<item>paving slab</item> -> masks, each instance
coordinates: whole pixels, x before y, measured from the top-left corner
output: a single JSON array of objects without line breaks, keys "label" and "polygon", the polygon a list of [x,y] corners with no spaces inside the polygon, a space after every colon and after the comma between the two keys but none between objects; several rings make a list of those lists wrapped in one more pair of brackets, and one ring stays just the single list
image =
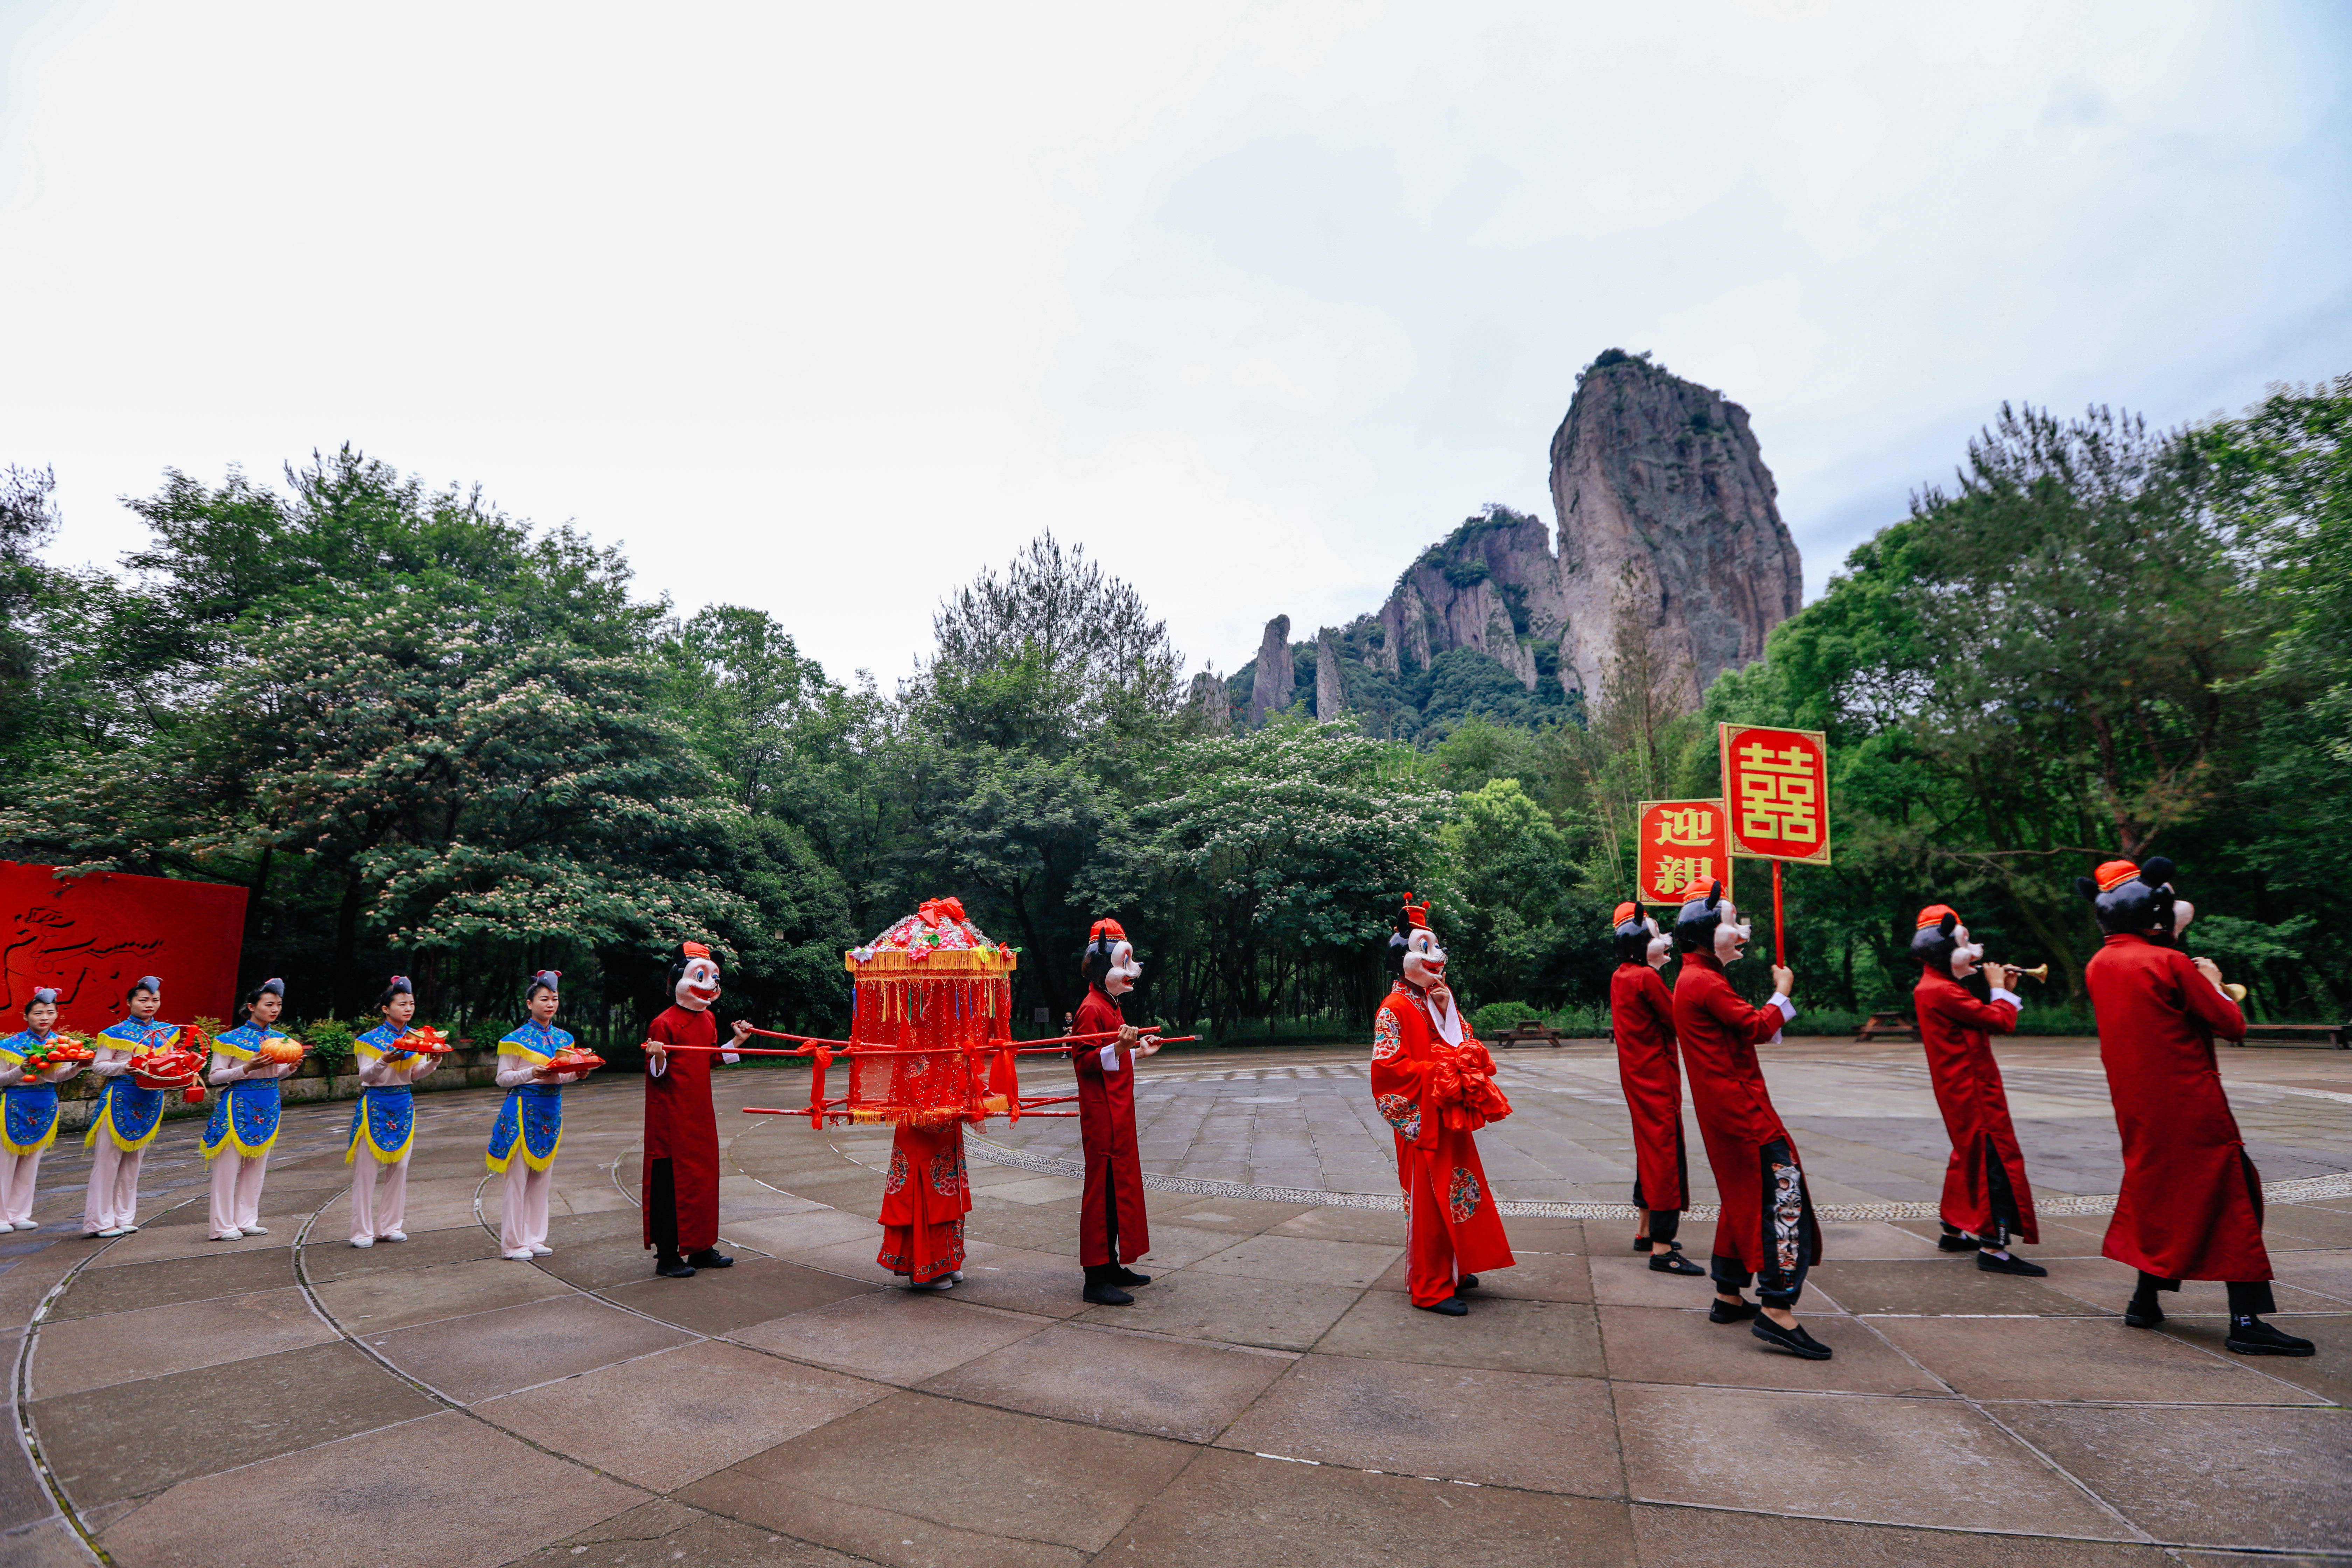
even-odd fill
[{"label": "paving slab", "polygon": [[1301,1358],[1215,1440],[1219,1447],[1384,1472],[1595,1497],[1622,1497],[1623,1479],[1608,1385],[1601,1381],[1317,1354]]},{"label": "paving slab", "polygon": [[1931,1373],[1917,1366],[1862,1321],[1834,1313],[1805,1319],[1810,1333],[1834,1352],[1831,1361],[1807,1361],[1769,1349],[1745,1323],[1716,1324],[1698,1310],[1601,1306],[1598,1311],[1609,1374],[1615,1379],[1639,1383],[1776,1388],[1805,1391],[1945,1396],[1952,1390]]},{"label": "paving slab", "polygon": [[282,1243],[269,1249],[143,1263],[109,1269],[85,1268],[69,1290],[51,1309],[47,1321],[60,1321],[224,1297],[250,1295],[294,1284],[289,1254]]},{"label": "paving slab", "polygon": [[499,1258],[499,1249],[496,1237],[475,1226],[420,1233],[405,1243],[381,1242],[369,1249],[353,1248],[340,1228],[321,1238],[316,1231],[302,1249],[303,1271],[314,1285],[369,1273]]},{"label": "paving slab", "polygon": [[856,1568],[856,1559],[665,1499],[644,1503],[516,1561],[534,1568],[672,1568],[682,1563],[692,1568]]},{"label": "paving slab", "polygon": [[600,1293],[613,1302],[698,1333],[722,1335],[756,1323],[841,1300],[877,1294],[882,1289],[779,1259],[743,1256],[730,1268],[699,1270],[691,1279],[645,1279],[606,1289]]},{"label": "paving slab", "polygon": [[1122,1526],[1188,1464],[1196,1450],[1186,1445],[1124,1432],[1108,1431],[911,1393],[900,1393],[682,1489],[679,1500],[859,1556],[903,1564],[1074,1564],[1107,1545]]},{"label": "paving slab", "polygon": [[32,1396],[37,1400],[271,1354],[339,1339],[336,1330],[320,1317],[299,1289],[290,1285],[273,1290],[122,1311],[103,1316],[67,1319],[45,1325],[37,1339],[31,1370]]},{"label": "paving slab", "polygon": [[739,1346],[705,1341],[669,1350],[477,1405],[481,1417],[552,1451],[571,1456],[639,1486],[667,1492],[887,1396],[887,1386],[787,1363]]},{"label": "paving slab", "polygon": [[348,1343],[335,1342],[36,1402],[29,1407],[46,1458],[78,1509],[146,1495],[188,1479],[432,1414],[442,1407],[394,1377]]},{"label": "paving slab", "polygon": [[991,1309],[934,1294],[892,1290],[845,1300],[736,1331],[730,1337],[740,1342],[800,1361],[877,1381],[911,1385],[1038,1332],[1054,1321],[1050,1318]]},{"label": "paving slab", "polygon": [[1899,1524],[1974,1528],[1991,1517],[2021,1532],[2129,1540],[2133,1531],[1979,1413],[1958,1400],[1616,1384],[1619,1427],[1633,1494],[1638,1500]]},{"label": "paving slab", "polygon": [[1360,1299],[1313,1347],[1323,1353],[1576,1376],[1605,1374],[1595,1309],[1589,1305],[1502,1299],[1475,1301],[1466,1317],[1450,1318],[1412,1308],[1402,1294],[1372,1290]]},{"label": "paving slab", "polygon": [[694,1336],[587,1297],[572,1295],[407,1328],[361,1335],[362,1342],[403,1371],[455,1402],[476,1402],[683,1343]]},{"label": "paving slab", "polygon": [[1837,1568],[2168,1568],[2179,1560],[2160,1548],[2139,1544],[2054,1540],[1988,1531],[1927,1530],[1843,1522],[1756,1513],[1641,1504],[1632,1509],[1633,1530],[1643,1568],[1762,1568],[1768,1565],[1833,1564]]},{"label": "paving slab", "polygon": [[1056,1324],[924,1382],[920,1387],[929,1392],[1095,1426],[1198,1443],[1211,1439],[1287,1369],[1291,1357],[1278,1352],[1126,1332],[1105,1328]]},{"label": "paving slab", "polygon": [[321,1304],[345,1332],[364,1335],[573,1293],[570,1286],[539,1269],[509,1260],[493,1259],[368,1271],[318,1284],[314,1289]]},{"label": "paving slab", "polygon": [[[1519,1251],[1512,1267],[1487,1270],[1477,1277],[1479,1283],[1468,1299],[1496,1298],[1588,1302],[1594,1299],[1590,1259],[1582,1255]],[[1400,1292],[1409,1291],[1409,1258],[1402,1254],[1374,1283],[1373,1289]]]},{"label": "paving slab", "polygon": [[2085,1316],[2094,1310],[2060,1283],[2081,1267],[2064,1260],[2053,1261],[2049,1280],[1984,1273],[1977,1268],[1972,1256],[1945,1255],[1930,1260],[1823,1263],[1810,1273],[1808,1289],[1826,1292],[1847,1312],[1912,1315],[2003,1315]]},{"label": "paving slab", "polygon": [[1347,1287],[1291,1283],[1246,1276],[1225,1276],[1186,1269],[1155,1276],[1150,1285],[1132,1289],[1133,1305],[1088,1307],[1073,1321],[1104,1326],[1290,1351],[1307,1351],[1361,1297],[1361,1290]]},{"label": "paving slab", "polygon": [[1371,1286],[1402,1255],[1400,1247],[1265,1234],[1242,1240],[1191,1266],[1198,1271],[1307,1283],[1363,1288]]},{"label": "paving slab", "polygon": [[2352,1420],[2341,1409],[2269,1409],[2251,1422],[2242,1411],[2178,1406],[2103,1407],[2000,1406],[2001,1418],[2151,1536],[2167,1542],[2275,1551],[2345,1551],[2352,1542],[2343,1525],[2352,1515]]},{"label": "paving slab", "polygon": [[1477,1563],[1482,1568],[1630,1568],[1635,1560],[1624,1503],[1430,1480],[1290,1462],[1207,1449],[1112,1542],[1098,1561],[1153,1568],[1231,1568],[1237,1564],[1282,1564],[1286,1568],[1362,1568],[1369,1563]]},{"label": "paving slab", "polygon": [[2168,1335],[2127,1328],[2118,1319],[1948,1318],[1873,1318],[1870,1324],[1967,1397],[1982,1400],[2147,1401],[2260,1405],[2317,1402],[2317,1396],[2265,1375],[2258,1359],[2214,1354]]},{"label": "paving slab", "polygon": [[[185,1482],[103,1531],[100,1542],[120,1564],[234,1564],[237,1568],[312,1568],[330,1554],[384,1568],[491,1568],[637,1505],[644,1494],[558,1459],[452,1411],[278,1458],[244,1470]],[[255,1500],[268,1499],[268,1526],[257,1529]]]},{"label": "paving slab", "polygon": [[[1603,1304],[1668,1308],[1706,1307],[1715,1298],[1716,1288],[1709,1278],[1675,1275],[1650,1270],[1645,1256],[1594,1256],[1588,1262],[1593,1300]],[[1808,1289],[1799,1302],[1801,1318],[1837,1310],[1835,1302],[1819,1290]]]}]

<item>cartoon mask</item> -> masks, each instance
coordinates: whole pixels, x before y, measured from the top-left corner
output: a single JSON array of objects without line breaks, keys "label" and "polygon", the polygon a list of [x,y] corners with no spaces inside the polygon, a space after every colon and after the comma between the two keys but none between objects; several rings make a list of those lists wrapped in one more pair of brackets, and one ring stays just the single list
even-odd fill
[{"label": "cartoon mask", "polygon": [[1108,919],[1096,921],[1090,929],[1088,944],[1082,957],[1082,973],[1089,984],[1099,985],[1110,997],[1118,998],[1133,989],[1143,970],[1119,922]]},{"label": "cartoon mask", "polygon": [[690,1011],[704,1011],[716,1002],[720,994],[720,976],[719,964],[699,943],[686,944],[686,955],[674,987],[674,997],[678,1005]]},{"label": "cartoon mask", "polygon": [[1630,901],[1616,906],[1614,932],[1616,957],[1621,963],[1642,962],[1654,968],[1661,968],[1671,955],[1672,943],[1653,917],[1642,912],[1637,905]]},{"label": "cartoon mask", "polygon": [[1438,944],[1427,920],[1428,903],[1413,904],[1408,893],[1389,942],[1389,958],[1393,970],[1411,984],[1423,990],[1443,985],[1446,954]]}]

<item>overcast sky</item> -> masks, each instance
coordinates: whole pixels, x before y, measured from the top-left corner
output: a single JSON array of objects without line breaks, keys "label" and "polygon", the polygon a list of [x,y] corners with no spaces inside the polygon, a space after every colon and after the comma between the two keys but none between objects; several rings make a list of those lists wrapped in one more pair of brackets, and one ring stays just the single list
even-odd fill
[{"label": "overcast sky", "polygon": [[0,463],[55,465],[68,523],[56,559],[111,563],[142,534],[117,498],[152,490],[168,466],[215,482],[348,440],[436,483],[478,481],[509,512],[626,544],[646,591],[768,609],[835,672],[906,673],[941,594],[1048,526],[1139,584],[1195,666],[1245,663],[1268,616],[1288,612],[1300,637],[1376,607],[1411,555],[1487,500],[1550,515],[1546,454],[1582,364],[1609,345],[1643,351],[1748,406],[1813,593],[1917,484],[1942,479],[2001,399],[2127,405],[2167,425],[2242,406],[2272,383],[2352,372],[2352,6],[1678,5],[1016,6],[99,5],[0,5]]}]

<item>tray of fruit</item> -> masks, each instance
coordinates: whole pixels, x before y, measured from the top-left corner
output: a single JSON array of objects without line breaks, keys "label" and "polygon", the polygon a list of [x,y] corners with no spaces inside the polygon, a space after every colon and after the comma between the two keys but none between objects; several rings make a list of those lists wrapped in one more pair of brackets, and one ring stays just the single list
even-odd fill
[{"label": "tray of fruit", "polygon": [[455,1048],[443,1032],[432,1026],[417,1026],[410,1029],[394,1043],[393,1049],[414,1054],[434,1056],[450,1054]]},{"label": "tray of fruit", "polygon": [[152,1089],[184,1088],[204,1064],[204,1058],[194,1052],[176,1049],[142,1055],[135,1058],[131,1070],[134,1080],[140,1087]]},{"label": "tray of fruit", "polygon": [[547,1070],[557,1073],[588,1073],[605,1065],[604,1058],[593,1052],[581,1047],[568,1047],[558,1052],[549,1059]]}]

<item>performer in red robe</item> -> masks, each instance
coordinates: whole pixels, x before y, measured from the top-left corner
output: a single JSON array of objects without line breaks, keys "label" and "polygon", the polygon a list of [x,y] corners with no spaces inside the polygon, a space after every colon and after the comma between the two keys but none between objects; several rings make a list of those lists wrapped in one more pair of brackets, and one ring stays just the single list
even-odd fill
[{"label": "performer in red robe", "polygon": [[1408,896],[1386,950],[1392,987],[1376,1013],[1370,1077],[1377,1108],[1393,1129],[1408,1222],[1408,1290],[1412,1306],[1451,1317],[1467,1313],[1461,1293],[1477,1287],[1479,1272],[1516,1265],[1472,1135],[1477,1128],[1508,1114],[1510,1107],[1492,1081],[1493,1058],[1469,1030],[1443,976],[1446,959],[1426,921],[1427,904],[1414,906]]},{"label": "performer in red robe", "polygon": [[1118,999],[1131,990],[1142,969],[1119,922],[1102,919],[1093,923],[1081,964],[1089,989],[1075,1017],[1071,1032],[1079,1036],[1115,1034],[1115,1039],[1072,1045],[1086,1175],[1080,1222],[1085,1300],[1104,1305],[1130,1305],[1134,1298],[1123,1288],[1147,1284],[1151,1277],[1126,1267],[1150,1249],[1134,1108],[1135,1059],[1157,1052],[1158,1041],[1146,1039],[1123,1016]]},{"label": "performer in red robe", "polygon": [[945,1290],[962,1279],[964,1215],[973,1207],[960,1118],[922,1124],[901,1122],[896,1130],[879,1221],[884,1235],[877,1263],[892,1272],[906,1277],[911,1289]]},{"label": "performer in red robe", "polygon": [[2188,1279],[2224,1280],[2231,1315],[2225,1347],[2241,1354],[2312,1355],[2314,1344],[2262,1321],[2261,1314],[2275,1310],[2263,1228],[2262,1181],[2245,1149],[2218,1073],[2213,1037],[2243,1038],[2246,1022],[2210,958],[2190,958],[2179,944],[2195,912],[2170,887],[2174,863],[2160,856],[2139,867],[2124,860],[2108,861],[2077,885],[2093,901],[2105,941],[2085,971],[2126,1169],[2102,1252],[2139,1271],[2137,1288],[2124,1317],[2131,1327],[2154,1327],[2165,1318],[2156,1296]]},{"label": "performer in red robe", "polygon": [[[1767,1347],[1807,1359],[1829,1359],[1832,1352],[1799,1324],[1793,1312],[1809,1268],[1822,1258],[1821,1237],[1797,1151],[1769,1100],[1755,1047],[1779,1038],[1784,1024],[1794,1017],[1790,969],[1773,968],[1774,994],[1764,1007],[1750,1006],[1735,993],[1725,974],[1725,965],[1740,958],[1751,933],[1717,882],[1706,898],[1684,904],[1672,935],[1683,963],[1674,990],[1675,1020],[1695,1108],[1721,1200],[1710,1270],[1718,1290],[1709,1319],[1717,1323],[1746,1321]],[[1741,1293],[1753,1277],[1760,1301],[1749,1303]]]},{"label": "performer in red robe", "polygon": [[2020,1147],[2011,1121],[2002,1079],[1990,1046],[1990,1033],[2011,1034],[2022,1006],[2008,966],[1982,965],[1990,997],[1982,1001],[1962,983],[1978,972],[1983,953],[1950,906],[1937,904],[1919,912],[1910,950],[1923,968],[1914,993],[1917,1024],[1937,1100],[1952,1144],[1940,1205],[1943,1251],[1976,1250],[1980,1271],[2042,1278],[2048,1270],[2008,1252],[2011,1237],[2038,1243],[2038,1226]]},{"label": "performer in red robe", "polygon": [[[646,1062],[642,1206],[644,1246],[656,1250],[656,1274],[669,1278],[691,1278],[698,1268],[729,1268],[734,1259],[718,1251],[719,1165],[716,1121],[710,1093],[713,1050],[718,1045],[718,1026],[710,1010],[720,993],[719,966],[704,943],[684,942],[669,971],[675,1004],[655,1017],[644,1046]],[[752,1026],[740,1020],[733,1025],[732,1045],[740,1047]],[[740,1058],[730,1048],[719,1058],[732,1063]]]},{"label": "performer in red robe", "polygon": [[1618,964],[1611,982],[1612,1036],[1635,1145],[1636,1174],[1632,1203],[1645,1214],[1633,1249],[1649,1253],[1651,1270],[1696,1277],[1706,1272],[1685,1257],[1676,1237],[1681,1212],[1688,1203],[1687,1165],[1681,1111],[1682,1076],[1676,1050],[1672,996],[1658,972],[1667,961],[1671,946],[1654,921],[1630,900],[1616,907],[1614,938]]}]

